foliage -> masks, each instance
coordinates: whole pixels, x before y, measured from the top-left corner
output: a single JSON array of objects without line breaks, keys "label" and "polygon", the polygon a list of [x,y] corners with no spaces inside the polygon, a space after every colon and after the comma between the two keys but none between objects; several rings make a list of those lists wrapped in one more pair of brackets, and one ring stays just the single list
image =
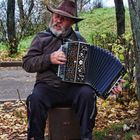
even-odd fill
[{"label": "foliage", "polygon": [[[96,140],[128,140],[131,138],[132,140],[132,135],[136,134],[136,116],[134,115],[135,113],[137,114],[138,105],[136,101],[134,102],[129,102],[129,104],[125,107],[121,104],[114,102],[114,101],[116,97],[114,96],[110,96],[106,101],[98,99],[97,103],[98,111],[96,122],[96,124],[94,134]],[[136,107],[137,105],[137,109],[135,108],[136,109],[132,108],[135,106]],[[129,139],[125,139],[125,137],[129,137]],[[130,119],[131,117],[131,121]],[[127,129],[126,127],[127,125]]]},{"label": "foliage", "polygon": [[[92,37],[98,32],[100,35],[104,33],[111,33],[116,34],[116,26],[115,9],[113,8],[102,8],[98,9],[94,9],[90,11],[81,13],[80,14],[79,16],[85,19],[83,21],[79,23],[79,28],[82,35],[86,38],[87,42],[92,43],[93,43]],[[125,11],[126,21],[125,25],[126,29],[126,34],[131,32],[131,27],[129,13],[128,9],[126,7]]]},{"label": "foliage", "polygon": [[[18,139],[18,137],[22,138],[27,133],[26,130],[27,126],[26,113],[25,106],[23,106],[23,104],[19,102],[14,102],[16,103],[10,102],[5,102],[4,104],[0,104],[0,122],[1,126],[0,131],[0,139],[7,140]],[[25,140],[25,137],[24,138]]]},{"label": "foliage", "polygon": [[[18,46],[20,41],[26,36],[28,36],[33,35],[33,34],[41,29],[46,27],[46,23],[48,22],[48,18],[51,16],[48,16],[48,11],[46,10],[46,6],[41,2],[43,1],[33,0],[29,0],[25,1],[23,0],[17,1],[15,4],[15,0],[13,1],[7,1],[3,0],[0,4],[2,15],[0,21],[0,41],[3,41],[7,43],[9,47],[9,52],[8,50],[9,55],[16,54],[18,50]],[[7,12],[7,16],[6,14]],[[5,18],[6,17],[8,18]]]},{"label": "foliage", "polygon": [[123,124],[114,124],[116,125],[112,125],[107,128],[105,128],[101,131],[96,131],[94,132],[95,138],[97,140],[107,140],[111,139],[110,140],[114,139],[119,140],[132,140],[133,135],[137,135],[136,131],[132,129],[128,131],[122,131],[123,129]]},{"label": "foliage", "polygon": [[34,36],[29,36],[27,37],[23,37],[25,38],[21,40],[18,47],[18,53],[14,54],[9,56],[9,55],[8,51],[9,53],[8,45],[5,43],[0,43],[0,61],[21,61],[23,56],[24,56],[28,49],[30,45],[31,41],[33,37]]},{"label": "foliage", "polygon": [[[112,33],[116,34],[116,28],[115,13],[115,9],[113,8],[101,8],[99,9],[94,9],[90,11],[81,13],[80,14],[79,16],[85,19],[83,21],[78,23],[79,29],[80,29],[80,33],[84,36],[88,43],[93,43],[93,38],[92,38],[97,32],[101,34],[105,32]],[[36,24],[34,28],[33,28],[31,28],[31,31],[29,31],[30,29],[26,30],[27,32],[26,36],[27,38],[22,38],[24,39],[26,43],[26,39],[28,39],[28,37],[27,35],[32,35],[37,32],[40,31],[44,30],[47,27],[42,25],[43,24],[45,25],[45,23],[42,23],[42,24],[37,26]],[[130,32],[130,21],[129,16],[128,9],[126,9],[126,32]],[[20,41],[20,48],[22,48],[22,41]],[[35,29],[37,29],[38,30],[34,30],[35,27]],[[21,50],[23,49],[18,49]]]},{"label": "foliage", "polygon": [[[107,136],[114,136],[113,134],[114,132],[115,136],[120,134],[124,138],[124,134],[128,134],[128,132],[132,132],[132,130],[135,130],[135,121],[137,112],[138,104],[137,102],[132,102],[125,108],[121,105],[115,102],[114,101],[114,97],[110,96],[107,100],[103,100],[99,98],[98,98],[97,102],[98,112],[96,120],[95,132],[94,134],[96,138],[96,140],[109,140]],[[5,140],[15,140],[13,139],[20,140],[25,140],[27,136],[27,125],[26,110],[26,106],[24,101],[18,100],[14,102],[7,101],[7,102],[0,103],[0,126],[1,124],[0,131],[0,139]],[[128,131],[123,130],[123,125],[126,124],[129,128],[130,126],[130,130]],[[48,134],[48,130],[46,127],[46,135]],[[133,133],[128,137],[132,137]],[[128,140],[130,139],[125,139]]]},{"label": "foliage", "polygon": [[126,32],[122,37],[118,38],[117,35],[116,30],[115,13],[115,9],[113,8],[105,8],[101,9],[93,9],[93,10],[89,12],[81,13],[81,16],[86,18],[85,19],[83,22],[79,23],[80,30],[81,32],[85,37],[89,43],[100,46],[113,52],[124,64],[127,70],[127,75],[125,76],[127,83],[126,81],[125,87],[128,91],[128,96],[131,100],[131,97],[135,96],[135,92],[134,90],[135,85],[134,76],[135,68],[134,49],[131,31],[130,24],[130,20],[129,13],[128,9],[125,9],[126,13],[126,21],[125,25],[126,29]]},{"label": "foliage", "polygon": [[125,85],[124,86],[124,90],[127,91],[127,95],[122,95],[123,94],[118,95],[118,98],[124,98],[124,96],[125,96],[125,100],[127,104],[130,100],[132,100],[136,97],[135,90],[135,80],[134,82],[135,74],[135,58],[134,47],[133,42],[132,35],[127,33],[118,38],[115,33],[105,33],[105,32],[101,34],[99,32],[95,32],[97,33],[92,37],[92,43],[96,45],[106,49],[112,52],[115,56],[119,58],[124,65],[127,71],[127,73],[124,78],[126,81]]},{"label": "foliage", "polygon": [[1,44],[0,42],[0,51],[4,51],[8,49],[7,46],[7,44],[2,42]]},{"label": "foliage", "polygon": [[24,52],[27,51],[27,50],[29,47],[31,43],[31,41],[33,38],[33,36],[30,36],[26,37],[23,39],[21,41],[18,48],[20,52]]}]

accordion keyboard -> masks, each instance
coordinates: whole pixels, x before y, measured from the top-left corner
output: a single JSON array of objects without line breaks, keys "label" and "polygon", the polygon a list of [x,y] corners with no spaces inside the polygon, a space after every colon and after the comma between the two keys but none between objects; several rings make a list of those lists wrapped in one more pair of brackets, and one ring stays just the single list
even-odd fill
[{"label": "accordion keyboard", "polygon": [[62,50],[65,54],[67,58],[67,60],[66,65],[60,65],[59,68],[58,72],[58,76],[62,78],[62,80],[64,80],[68,82],[70,82],[83,83],[85,80],[85,75],[86,71],[85,68],[86,64],[87,60],[86,62],[88,52],[88,48],[87,44],[81,44],[77,42],[73,42],[72,44],[68,43],[67,43],[62,46]]}]

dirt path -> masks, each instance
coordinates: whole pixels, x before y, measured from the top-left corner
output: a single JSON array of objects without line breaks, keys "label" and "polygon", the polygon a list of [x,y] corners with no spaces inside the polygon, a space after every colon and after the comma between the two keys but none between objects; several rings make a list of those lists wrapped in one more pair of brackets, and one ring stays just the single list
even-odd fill
[{"label": "dirt path", "polygon": [[22,99],[26,99],[26,98],[32,91],[32,89],[34,84],[35,78],[35,74],[25,72],[21,67],[12,67],[4,68],[0,67],[0,101],[10,100],[14,100],[19,99],[19,94],[21,98]]}]

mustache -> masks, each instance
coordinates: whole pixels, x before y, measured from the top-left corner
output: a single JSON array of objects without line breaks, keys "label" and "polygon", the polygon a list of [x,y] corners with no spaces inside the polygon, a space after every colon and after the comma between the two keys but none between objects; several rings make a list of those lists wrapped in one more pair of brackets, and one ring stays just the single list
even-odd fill
[{"label": "mustache", "polygon": [[50,26],[54,27],[55,26],[59,26],[60,27],[61,31],[65,31],[65,29],[62,25],[61,27],[58,23],[52,23],[52,25]]},{"label": "mustache", "polygon": [[[53,33],[55,35],[58,37],[65,33],[65,29],[62,25],[61,27],[58,23],[52,23],[52,21],[49,25],[50,29]],[[60,27],[60,30],[59,31],[55,30],[55,28],[53,27],[58,26]]]}]

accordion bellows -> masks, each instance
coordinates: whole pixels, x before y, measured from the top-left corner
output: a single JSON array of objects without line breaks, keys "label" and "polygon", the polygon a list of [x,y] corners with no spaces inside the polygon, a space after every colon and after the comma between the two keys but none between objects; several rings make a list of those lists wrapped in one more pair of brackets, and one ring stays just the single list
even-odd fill
[{"label": "accordion bellows", "polygon": [[83,42],[71,41],[72,42],[67,42],[63,45],[62,46],[62,52],[63,50],[66,55],[67,59],[67,61],[65,65],[59,65],[58,72],[58,76],[62,78],[63,81],[68,82],[83,84],[87,84],[94,88],[95,92],[96,90],[97,95],[104,99],[105,99],[109,96],[110,92],[113,87],[126,72],[125,68],[124,67],[118,58],[117,58],[110,52],[102,48],[92,45],[87,44]]}]

